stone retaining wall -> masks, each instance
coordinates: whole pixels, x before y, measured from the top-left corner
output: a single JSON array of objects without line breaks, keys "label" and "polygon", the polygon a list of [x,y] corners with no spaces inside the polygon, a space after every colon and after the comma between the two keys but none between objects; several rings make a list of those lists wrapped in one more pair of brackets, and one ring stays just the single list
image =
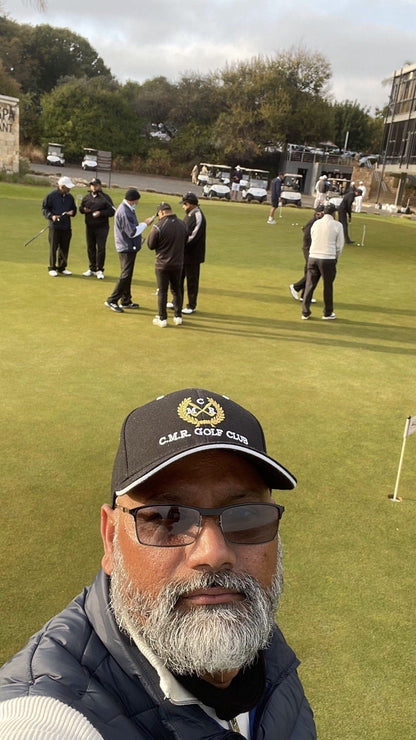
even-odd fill
[{"label": "stone retaining wall", "polygon": [[0,170],[4,170],[7,172],[19,172],[19,99],[0,94]]}]

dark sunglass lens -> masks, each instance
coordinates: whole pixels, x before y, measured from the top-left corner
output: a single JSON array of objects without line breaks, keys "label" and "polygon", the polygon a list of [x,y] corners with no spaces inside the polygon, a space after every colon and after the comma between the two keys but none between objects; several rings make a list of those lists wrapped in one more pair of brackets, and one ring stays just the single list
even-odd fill
[{"label": "dark sunglass lens", "polygon": [[226,538],[229,542],[240,544],[258,544],[268,542],[274,539],[277,533],[279,520],[279,511],[276,507],[268,505],[263,505],[249,504],[244,506],[231,507],[225,510],[222,515],[223,531]]},{"label": "dark sunglass lens", "polygon": [[198,532],[199,518],[199,512],[193,509],[177,506],[161,505],[159,506],[151,506],[145,507],[139,510],[136,515],[136,528],[138,539],[142,544],[163,547],[169,547],[189,544],[195,540]]}]

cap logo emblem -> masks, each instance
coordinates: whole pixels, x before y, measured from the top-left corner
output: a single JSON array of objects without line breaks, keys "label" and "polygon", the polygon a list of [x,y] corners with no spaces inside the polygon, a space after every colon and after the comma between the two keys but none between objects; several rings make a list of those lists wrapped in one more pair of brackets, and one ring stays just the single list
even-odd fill
[{"label": "cap logo emblem", "polygon": [[210,397],[205,398],[198,398],[194,403],[189,396],[183,400],[179,405],[177,410],[178,414],[181,419],[198,427],[205,425],[209,425],[213,428],[224,420],[225,414],[222,408],[215,400]]}]

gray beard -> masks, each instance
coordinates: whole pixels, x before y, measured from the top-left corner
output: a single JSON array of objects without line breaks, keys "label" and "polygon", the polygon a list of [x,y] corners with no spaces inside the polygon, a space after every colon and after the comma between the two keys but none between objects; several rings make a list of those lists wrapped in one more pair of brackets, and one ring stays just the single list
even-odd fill
[{"label": "gray beard", "polygon": [[[246,573],[235,573],[229,570],[216,573],[196,573],[193,578],[185,582],[173,581],[163,588],[156,598],[141,592],[139,587],[129,578],[116,534],[114,541],[114,558],[110,590],[110,604],[119,628],[135,641],[135,636],[142,638],[170,671],[179,675],[195,674],[199,676],[238,669],[253,663],[259,651],[266,648],[270,642],[274,625],[274,616],[283,587],[283,570],[281,556],[281,545],[279,540],[277,568],[270,589],[263,589],[255,578]],[[225,604],[198,606],[183,610],[178,603],[180,597],[192,590],[208,588],[216,586],[236,590],[245,596],[243,600]]]}]

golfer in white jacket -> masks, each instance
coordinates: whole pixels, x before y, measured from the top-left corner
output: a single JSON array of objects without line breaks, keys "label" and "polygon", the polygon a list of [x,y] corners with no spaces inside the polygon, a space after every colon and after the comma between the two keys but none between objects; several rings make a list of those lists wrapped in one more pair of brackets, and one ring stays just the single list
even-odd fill
[{"label": "golfer in white jacket", "polygon": [[310,307],[314,291],[322,275],[323,287],[324,309],[322,319],[327,320],[336,319],[336,315],[333,311],[333,284],[336,274],[336,264],[344,246],[344,237],[342,224],[334,220],[334,215],[336,208],[331,202],[325,206],[323,217],[315,222],[311,230],[311,245],[309,255],[305,288],[302,306],[302,319],[307,320],[311,315]]}]

